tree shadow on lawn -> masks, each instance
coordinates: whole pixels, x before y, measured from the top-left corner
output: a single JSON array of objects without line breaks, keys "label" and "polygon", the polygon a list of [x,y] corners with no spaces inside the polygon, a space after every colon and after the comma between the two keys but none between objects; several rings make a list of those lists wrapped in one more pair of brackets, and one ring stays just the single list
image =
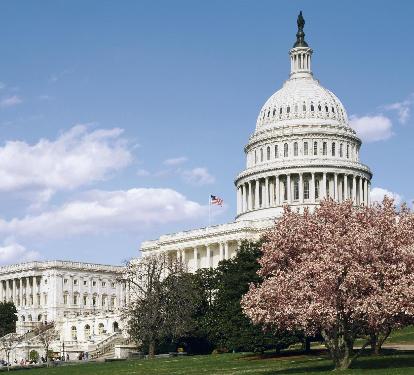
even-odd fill
[{"label": "tree shadow on lawn", "polygon": [[[293,352],[288,352],[277,355],[275,354],[267,354],[260,356],[249,356],[244,358],[250,360],[275,360],[286,361],[290,360],[293,362],[291,368],[272,370],[263,374],[270,375],[295,374],[308,373],[332,372],[333,366],[330,362],[329,356],[326,350],[315,350],[308,354]],[[414,369],[414,351],[391,350],[384,350],[380,356],[372,356],[368,354],[358,357],[349,369],[352,370],[372,370],[405,368],[410,369]],[[328,363],[318,364],[314,362],[319,361],[328,361]]]}]

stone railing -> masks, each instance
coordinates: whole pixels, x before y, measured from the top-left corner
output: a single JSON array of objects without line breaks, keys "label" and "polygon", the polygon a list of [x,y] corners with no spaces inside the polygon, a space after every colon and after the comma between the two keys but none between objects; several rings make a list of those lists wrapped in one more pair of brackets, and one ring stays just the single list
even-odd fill
[{"label": "stone railing", "polygon": [[92,351],[89,352],[89,358],[91,359],[95,359],[100,357],[113,350],[116,344],[124,342],[128,340],[123,337],[121,332],[115,332],[96,345],[96,348]]}]

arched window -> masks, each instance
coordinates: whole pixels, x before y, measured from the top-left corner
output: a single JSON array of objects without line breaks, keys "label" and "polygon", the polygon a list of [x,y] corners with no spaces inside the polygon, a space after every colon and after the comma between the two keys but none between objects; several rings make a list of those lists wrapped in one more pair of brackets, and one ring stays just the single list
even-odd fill
[{"label": "arched window", "polygon": [[325,155],[326,157],[327,153],[327,142],[323,142],[323,155]]},{"label": "arched window", "polygon": [[260,161],[263,162],[263,149],[260,149]]},{"label": "arched window", "polygon": [[307,105],[303,104],[303,112],[306,112],[306,106]]},{"label": "arched window", "polygon": [[304,189],[303,191],[304,195],[304,199],[309,199],[310,197],[309,188],[310,184],[309,186],[309,180],[305,179],[303,185],[304,183],[303,187]]},{"label": "arched window", "polygon": [[336,152],[336,145],[334,141],[332,144],[332,156],[335,156]]},{"label": "arched window", "polygon": [[328,106],[325,106],[325,110],[328,114],[329,111]]},{"label": "arched window", "polygon": [[335,113],[335,111],[334,107],[330,108],[332,109],[332,113]]},{"label": "arched window", "polygon": [[39,314],[38,317],[37,321],[38,319],[38,322],[40,322],[42,321],[42,314]]},{"label": "arched window", "polygon": [[313,145],[313,154],[316,155],[318,154],[318,145],[316,140]]},{"label": "arched window", "polygon": [[312,102],[310,108],[312,113],[314,110],[314,106]]},{"label": "arched window", "polygon": [[91,329],[89,324],[86,324],[84,328],[84,333],[85,339],[89,339],[91,335]]},{"label": "arched window", "polygon": [[282,114],[282,106],[280,109],[280,114]]},{"label": "arched window", "polygon": [[294,180],[294,200],[299,200],[299,182],[296,178],[296,180]]},{"label": "arched window", "polygon": [[319,103],[318,108],[318,110],[321,111],[322,109],[321,105]]},{"label": "arched window", "polygon": [[284,145],[284,157],[288,157],[288,145],[286,142]]},{"label": "arched window", "polygon": [[71,334],[72,340],[77,340],[77,330],[76,326],[72,326],[71,329]]},{"label": "arched window", "polygon": [[29,314],[28,317],[28,321],[31,322],[32,320],[32,315]]},{"label": "arched window", "polygon": [[290,106],[288,106],[287,108],[287,112],[289,115],[290,111]]},{"label": "arched window", "polygon": [[25,320],[26,320],[24,315],[21,316],[21,321],[25,322]]},{"label": "arched window", "polygon": [[340,144],[339,155],[341,157],[343,157],[343,144],[342,143]]},{"label": "arched window", "polygon": [[270,155],[271,151],[270,150],[270,146],[268,146],[267,149],[267,160],[270,160]]},{"label": "arched window", "polygon": [[303,152],[306,157],[308,154],[308,142],[304,142],[304,150],[303,148],[304,152]]},{"label": "arched window", "polygon": [[298,111],[298,106],[296,103],[294,109],[297,114]]},{"label": "arched window", "polygon": [[273,111],[273,115],[274,117],[276,113],[276,109],[274,109]]},{"label": "arched window", "polygon": [[298,156],[298,143],[296,142],[294,142],[294,156]]},{"label": "arched window", "polygon": [[349,158],[349,144],[347,144],[346,149],[346,157]]},{"label": "arched window", "polygon": [[275,145],[275,158],[278,158],[279,156],[278,149],[278,145]]},{"label": "arched window", "polygon": [[270,109],[267,114],[267,117],[270,117]]},{"label": "arched window", "polygon": [[104,333],[104,325],[103,323],[99,323],[98,328],[98,334],[101,335]]},{"label": "arched window", "polygon": [[119,326],[118,322],[114,321],[116,322],[113,322],[112,326],[113,328],[113,332],[118,332],[119,330]]}]

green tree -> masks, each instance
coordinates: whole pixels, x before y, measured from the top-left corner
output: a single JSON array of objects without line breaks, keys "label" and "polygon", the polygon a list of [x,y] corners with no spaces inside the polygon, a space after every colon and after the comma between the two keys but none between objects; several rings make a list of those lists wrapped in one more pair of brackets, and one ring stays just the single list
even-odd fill
[{"label": "green tree", "polygon": [[1,337],[9,333],[13,333],[16,329],[17,315],[17,311],[15,306],[13,302],[0,302],[0,337]]},{"label": "green tree", "polygon": [[250,320],[242,311],[240,304],[242,296],[248,291],[250,283],[257,283],[261,281],[260,276],[256,273],[259,268],[258,260],[261,254],[261,242],[250,242],[244,241],[238,250],[236,256],[228,260],[221,261],[216,269],[207,271],[203,276],[208,278],[205,283],[208,287],[206,294],[209,299],[210,307],[203,319],[204,328],[217,347],[238,351],[249,351],[260,352],[272,348],[278,350],[286,347],[292,343],[299,341],[299,337],[296,335],[273,331],[265,333],[261,325],[253,325]]}]

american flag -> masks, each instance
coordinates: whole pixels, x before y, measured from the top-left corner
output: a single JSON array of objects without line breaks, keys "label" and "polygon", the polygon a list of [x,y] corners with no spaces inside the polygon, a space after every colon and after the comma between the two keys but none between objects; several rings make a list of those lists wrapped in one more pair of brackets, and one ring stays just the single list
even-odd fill
[{"label": "american flag", "polygon": [[214,195],[210,195],[210,203],[213,205],[217,205],[222,206],[223,202],[223,198],[222,200],[221,198]]}]

